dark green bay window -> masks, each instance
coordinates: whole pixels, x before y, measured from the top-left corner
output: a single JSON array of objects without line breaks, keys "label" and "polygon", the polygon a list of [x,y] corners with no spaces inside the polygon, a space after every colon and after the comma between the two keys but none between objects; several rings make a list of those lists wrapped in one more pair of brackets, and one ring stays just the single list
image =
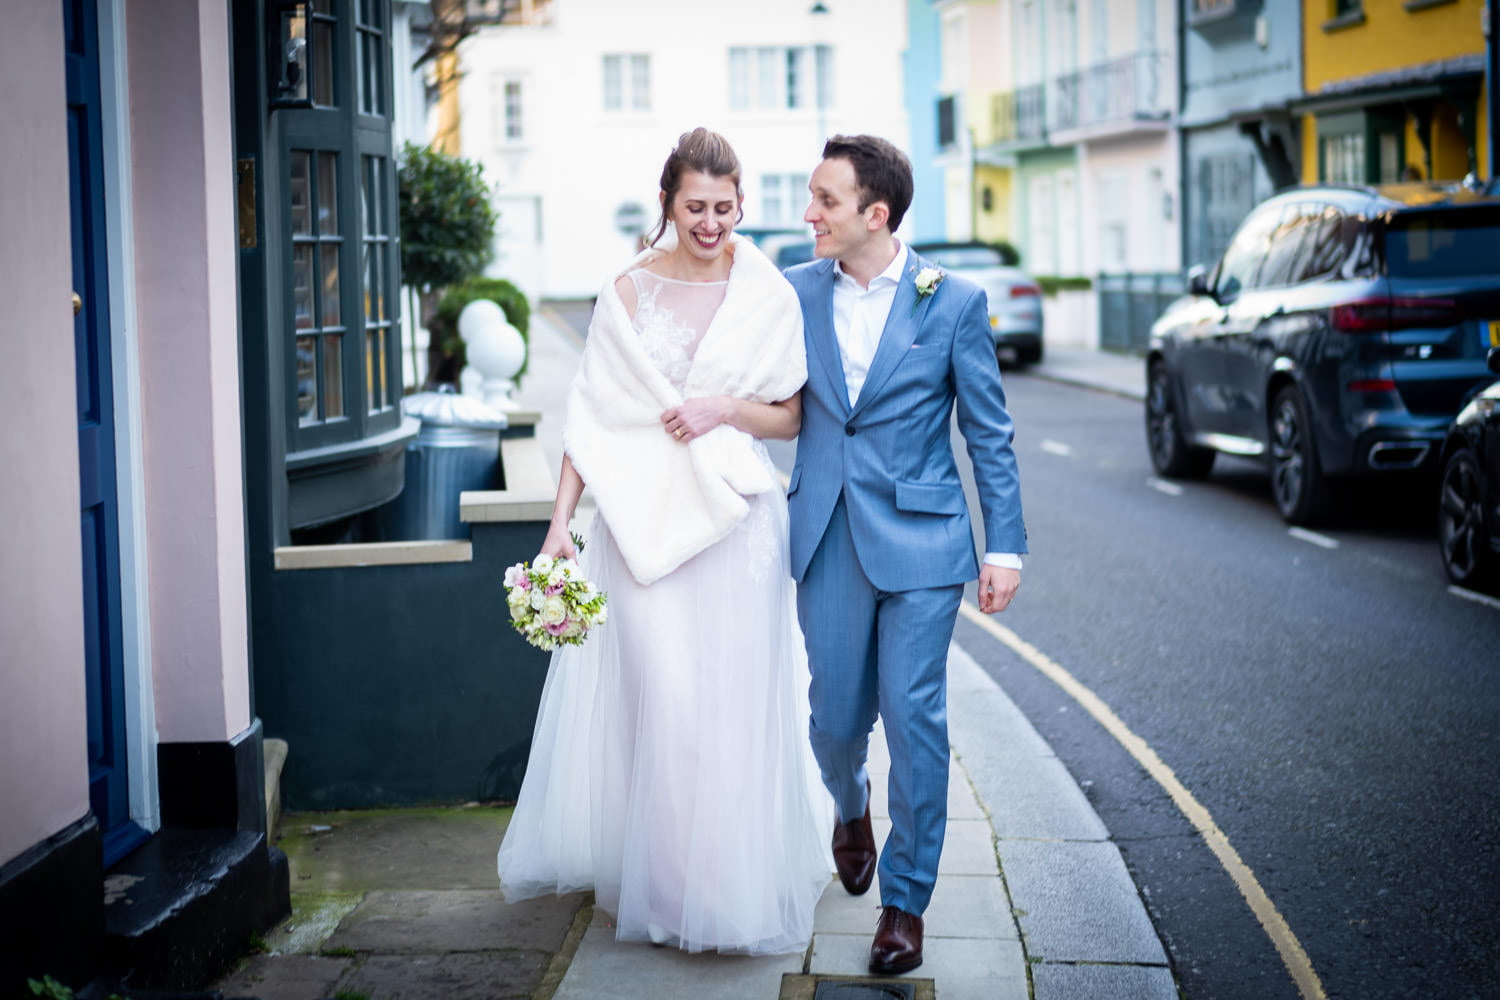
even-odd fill
[{"label": "dark green bay window", "polygon": [[267,335],[279,341],[271,346],[272,378],[282,379],[268,399],[283,430],[288,491],[286,527],[293,532],[330,523],[389,500],[399,488],[399,451],[406,432],[398,404],[402,395],[399,343],[399,259],[395,242],[396,193],[391,124],[390,0],[305,0],[280,6],[281,47],[270,55],[289,54],[275,73],[265,148],[266,200]]}]

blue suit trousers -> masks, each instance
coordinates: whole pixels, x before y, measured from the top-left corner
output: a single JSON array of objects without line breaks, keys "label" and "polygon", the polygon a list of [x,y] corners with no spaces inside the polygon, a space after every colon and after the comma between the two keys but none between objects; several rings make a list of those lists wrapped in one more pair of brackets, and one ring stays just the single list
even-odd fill
[{"label": "blue suit trousers", "polygon": [[798,589],[798,611],[806,639],[810,670],[811,742],[825,783],[836,801],[840,823],[861,816],[866,806],[868,742],[877,716],[882,719],[891,759],[888,793],[892,829],[880,854],[878,866],[882,903],[919,915],[926,910],[935,885],[946,825],[949,754],[946,719],[946,669],[948,652],[963,585],[885,592],[872,586],[861,566],[841,496]]}]

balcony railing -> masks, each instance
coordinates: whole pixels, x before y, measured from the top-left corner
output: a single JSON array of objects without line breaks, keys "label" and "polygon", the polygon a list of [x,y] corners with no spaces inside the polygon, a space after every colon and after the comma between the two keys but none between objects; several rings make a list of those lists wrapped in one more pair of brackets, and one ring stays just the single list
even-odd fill
[{"label": "balcony railing", "polygon": [[1170,101],[1167,54],[1159,51],[1145,50],[1056,77],[1052,82],[1053,96],[1051,130],[1058,131],[1079,128],[1129,124],[1133,122],[1164,119],[1170,115]]}]

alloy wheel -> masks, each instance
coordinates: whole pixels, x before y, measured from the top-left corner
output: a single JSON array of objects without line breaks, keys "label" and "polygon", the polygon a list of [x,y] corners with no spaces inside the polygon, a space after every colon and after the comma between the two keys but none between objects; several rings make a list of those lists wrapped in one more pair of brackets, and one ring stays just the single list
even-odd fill
[{"label": "alloy wheel", "polygon": [[1487,546],[1483,518],[1483,490],[1478,475],[1476,462],[1470,452],[1461,449],[1446,463],[1441,481],[1439,512],[1439,543],[1446,571],[1453,582],[1466,584],[1474,581],[1484,571]]}]

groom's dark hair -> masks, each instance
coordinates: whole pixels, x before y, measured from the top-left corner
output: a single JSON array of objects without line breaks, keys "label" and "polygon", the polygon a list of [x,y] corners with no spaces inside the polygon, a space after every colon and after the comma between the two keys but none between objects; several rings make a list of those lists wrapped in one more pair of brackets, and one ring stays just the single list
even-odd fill
[{"label": "groom's dark hair", "polygon": [[889,231],[896,232],[913,198],[914,186],[912,167],[907,155],[889,141],[873,135],[836,135],[827,140],[823,152],[823,159],[843,158],[854,167],[859,197],[858,211],[862,212],[877,201],[883,201],[889,209]]}]

